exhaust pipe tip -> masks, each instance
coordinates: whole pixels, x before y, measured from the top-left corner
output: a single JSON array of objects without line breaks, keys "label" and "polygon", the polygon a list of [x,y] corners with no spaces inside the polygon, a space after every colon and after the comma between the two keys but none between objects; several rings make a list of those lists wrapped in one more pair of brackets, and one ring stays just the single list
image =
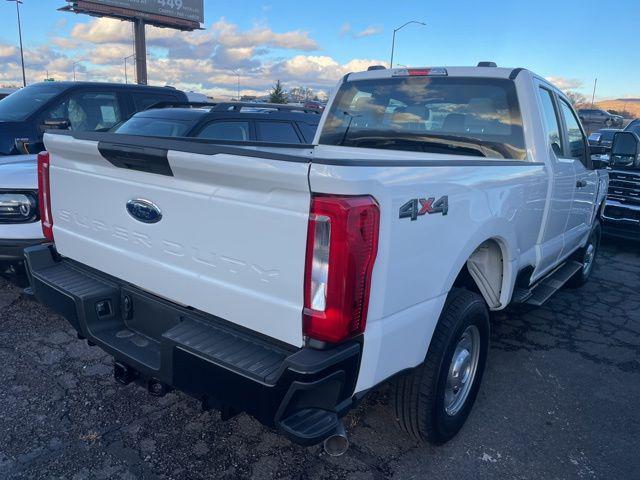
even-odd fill
[{"label": "exhaust pipe tip", "polygon": [[326,453],[331,456],[336,457],[343,456],[349,448],[350,445],[344,425],[341,421],[336,429],[328,438],[324,440],[323,446]]}]

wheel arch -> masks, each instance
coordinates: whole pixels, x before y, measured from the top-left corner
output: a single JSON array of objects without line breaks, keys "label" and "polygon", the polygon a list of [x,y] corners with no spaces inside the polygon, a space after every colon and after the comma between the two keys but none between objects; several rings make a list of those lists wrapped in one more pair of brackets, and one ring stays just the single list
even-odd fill
[{"label": "wheel arch", "polygon": [[506,235],[483,236],[483,240],[474,242],[470,246],[461,257],[453,270],[450,281],[447,286],[449,291],[455,287],[465,288],[474,291],[482,296],[491,310],[499,310],[506,307],[511,296],[517,274],[514,263],[517,253],[509,246],[513,244]]}]

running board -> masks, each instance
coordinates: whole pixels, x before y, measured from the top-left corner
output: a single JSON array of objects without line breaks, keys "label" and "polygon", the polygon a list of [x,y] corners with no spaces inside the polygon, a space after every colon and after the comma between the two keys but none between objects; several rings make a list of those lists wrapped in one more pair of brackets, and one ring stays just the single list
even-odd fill
[{"label": "running board", "polygon": [[568,261],[549,275],[529,289],[524,289],[520,288],[515,290],[512,299],[512,303],[521,303],[539,307],[543,305],[573,277],[584,265],[576,261]]}]

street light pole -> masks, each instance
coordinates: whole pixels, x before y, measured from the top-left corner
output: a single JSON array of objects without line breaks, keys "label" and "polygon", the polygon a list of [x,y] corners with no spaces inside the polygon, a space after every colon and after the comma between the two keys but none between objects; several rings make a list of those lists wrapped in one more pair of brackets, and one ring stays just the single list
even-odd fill
[{"label": "street light pole", "polygon": [[21,29],[21,25],[20,12],[19,5],[23,3],[22,0],[6,0],[12,3],[12,1],[16,3],[17,18],[18,24],[19,40],[20,44],[21,62],[23,81],[23,86],[26,87],[26,78],[24,60],[23,45]]},{"label": "street light pole", "polygon": [[393,68],[394,62],[395,44],[396,36],[397,32],[401,30],[407,26],[411,24],[418,24],[426,27],[426,23],[420,21],[412,20],[393,30],[392,48],[391,51],[391,60],[390,64],[391,68]]},{"label": "street light pole", "polygon": [[124,62],[124,70],[125,80],[125,84],[128,84],[127,62],[127,60],[131,58],[135,58],[135,54],[133,54],[123,58]]},{"label": "street light pole", "polygon": [[73,76],[73,80],[75,83],[76,79],[76,71],[75,69],[76,65],[84,61],[85,60],[78,60],[80,61],[73,62],[72,66]]},{"label": "street light pole", "polygon": [[594,87],[593,92],[591,106],[592,110],[594,107],[595,97],[597,85],[598,79],[596,78],[594,83]]},{"label": "street light pole", "polygon": [[237,80],[237,100],[239,103],[240,99],[240,71],[238,70],[236,70]]}]

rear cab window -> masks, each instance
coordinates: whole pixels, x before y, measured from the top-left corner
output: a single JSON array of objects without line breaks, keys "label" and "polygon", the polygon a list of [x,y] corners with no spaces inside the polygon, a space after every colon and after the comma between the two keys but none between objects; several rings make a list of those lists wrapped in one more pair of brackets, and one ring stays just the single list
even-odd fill
[{"label": "rear cab window", "polygon": [[461,155],[502,159],[525,160],[526,153],[521,115],[514,82],[507,79],[472,77],[448,77],[411,76],[350,81],[342,85],[332,105],[320,137],[319,144]]}]

